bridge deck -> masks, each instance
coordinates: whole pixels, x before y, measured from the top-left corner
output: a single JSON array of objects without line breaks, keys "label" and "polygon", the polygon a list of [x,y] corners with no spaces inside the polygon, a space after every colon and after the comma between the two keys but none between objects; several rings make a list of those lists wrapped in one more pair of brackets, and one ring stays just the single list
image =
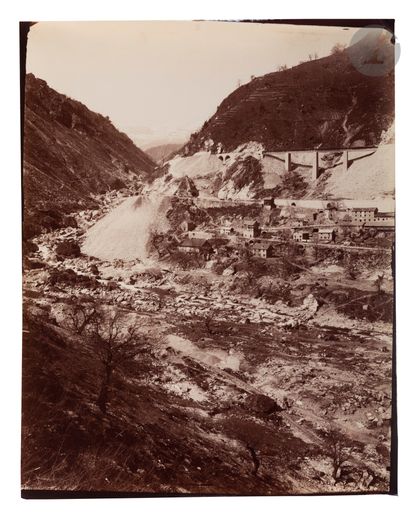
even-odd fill
[{"label": "bridge deck", "polygon": [[347,151],[350,152],[373,151],[377,150],[379,148],[376,146],[372,146],[368,147],[346,148],[336,148],[338,149],[333,148],[303,149],[281,150],[264,151],[264,155],[270,155],[292,153],[299,153],[297,152],[304,153],[332,153],[343,152]]}]

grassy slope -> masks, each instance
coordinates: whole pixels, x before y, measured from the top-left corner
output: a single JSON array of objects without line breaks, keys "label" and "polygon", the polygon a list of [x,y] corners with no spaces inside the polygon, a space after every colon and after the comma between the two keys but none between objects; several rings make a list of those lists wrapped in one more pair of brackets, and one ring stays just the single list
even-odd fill
[{"label": "grassy slope", "polygon": [[[241,392],[233,386],[229,394],[229,405],[222,399],[198,404],[187,395],[178,397],[166,391],[167,379],[165,375],[169,370],[180,372],[196,386],[221,388],[221,382],[211,376],[198,364],[185,358],[163,361],[152,348],[142,349],[136,360],[115,374],[108,414],[104,418],[94,404],[98,391],[99,367],[87,346],[64,330],[38,318],[27,317],[25,328],[29,332],[24,339],[23,364],[23,487],[31,489],[104,490],[147,492],[234,493],[252,494],[256,493],[279,494],[289,491],[289,477],[292,472],[291,467],[307,450],[303,442],[296,439],[282,423],[263,417],[259,418],[238,403]],[[257,478],[253,475],[254,465],[247,444],[265,453],[265,464]],[[225,403],[231,411],[222,417],[215,417],[211,414],[215,407]],[[279,474],[271,470],[280,464],[281,470]]]}]

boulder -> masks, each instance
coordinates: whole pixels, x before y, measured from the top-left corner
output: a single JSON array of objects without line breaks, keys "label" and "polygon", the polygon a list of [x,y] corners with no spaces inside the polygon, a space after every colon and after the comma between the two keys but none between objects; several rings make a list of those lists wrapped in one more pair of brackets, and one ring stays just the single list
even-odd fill
[{"label": "boulder", "polygon": [[258,394],[248,396],[245,402],[246,405],[251,411],[268,415],[279,412],[283,410],[283,408],[279,406],[277,402],[273,399],[265,395]]}]

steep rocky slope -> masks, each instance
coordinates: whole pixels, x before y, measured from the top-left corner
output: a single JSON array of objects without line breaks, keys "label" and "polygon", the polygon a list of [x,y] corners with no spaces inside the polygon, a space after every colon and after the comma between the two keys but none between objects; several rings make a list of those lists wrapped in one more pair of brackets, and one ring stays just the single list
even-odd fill
[{"label": "steep rocky slope", "polygon": [[192,154],[204,148],[212,139],[214,149],[221,143],[223,151],[231,151],[239,145],[249,141],[261,142],[267,150],[349,147],[353,145],[367,146],[379,143],[382,132],[390,126],[394,113],[394,70],[382,76],[369,76],[359,71],[353,64],[360,60],[360,55],[369,55],[369,46],[380,52],[380,44],[389,55],[395,50],[389,41],[366,39],[343,51],[287,69],[258,77],[237,89],[220,104],[215,114],[206,122],[198,133],[194,133],[181,154]]},{"label": "steep rocky slope", "polygon": [[117,130],[108,118],[91,111],[85,106],[51,89],[46,82],[29,73],[26,78],[24,137],[23,179],[25,216],[25,226],[27,234],[41,226],[54,227],[64,222],[63,215],[81,207],[93,205],[91,194],[96,194],[135,183],[147,176],[155,169],[155,163],[124,134]]}]

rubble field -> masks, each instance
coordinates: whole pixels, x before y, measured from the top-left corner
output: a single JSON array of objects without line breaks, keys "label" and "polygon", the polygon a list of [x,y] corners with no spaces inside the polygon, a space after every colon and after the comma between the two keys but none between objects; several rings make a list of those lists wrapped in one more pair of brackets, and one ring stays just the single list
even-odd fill
[{"label": "rubble field", "polygon": [[[232,287],[239,275],[217,275],[207,268],[186,272],[152,260],[104,261],[80,254],[60,258],[55,248],[64,242],[81,243],[85,231],[96,219],[84,218],[78,228],[67,228],[35,237],[36,251],[29,257],[24,276],[25,319],[23,353],[23,445],[32,456],[23,461],[23,486],[28,489],[109,490],[172,494],[301,494],[355,492],[388,492],[390,477],[390,447],[392,364],[392,324],[383,313],[391,307],[390,280],[380,292],[344,277],[334,264],[330,272],[302,271],[288,279],[290,297],[272,301]],[[129,325],[136,324],[142,345],[133,359],[113,373],[106,415],[96,407],[101,368],[86,337],[74,333],[68,321],[73,302],[99,305],[109,311],[119,311]]]}]

